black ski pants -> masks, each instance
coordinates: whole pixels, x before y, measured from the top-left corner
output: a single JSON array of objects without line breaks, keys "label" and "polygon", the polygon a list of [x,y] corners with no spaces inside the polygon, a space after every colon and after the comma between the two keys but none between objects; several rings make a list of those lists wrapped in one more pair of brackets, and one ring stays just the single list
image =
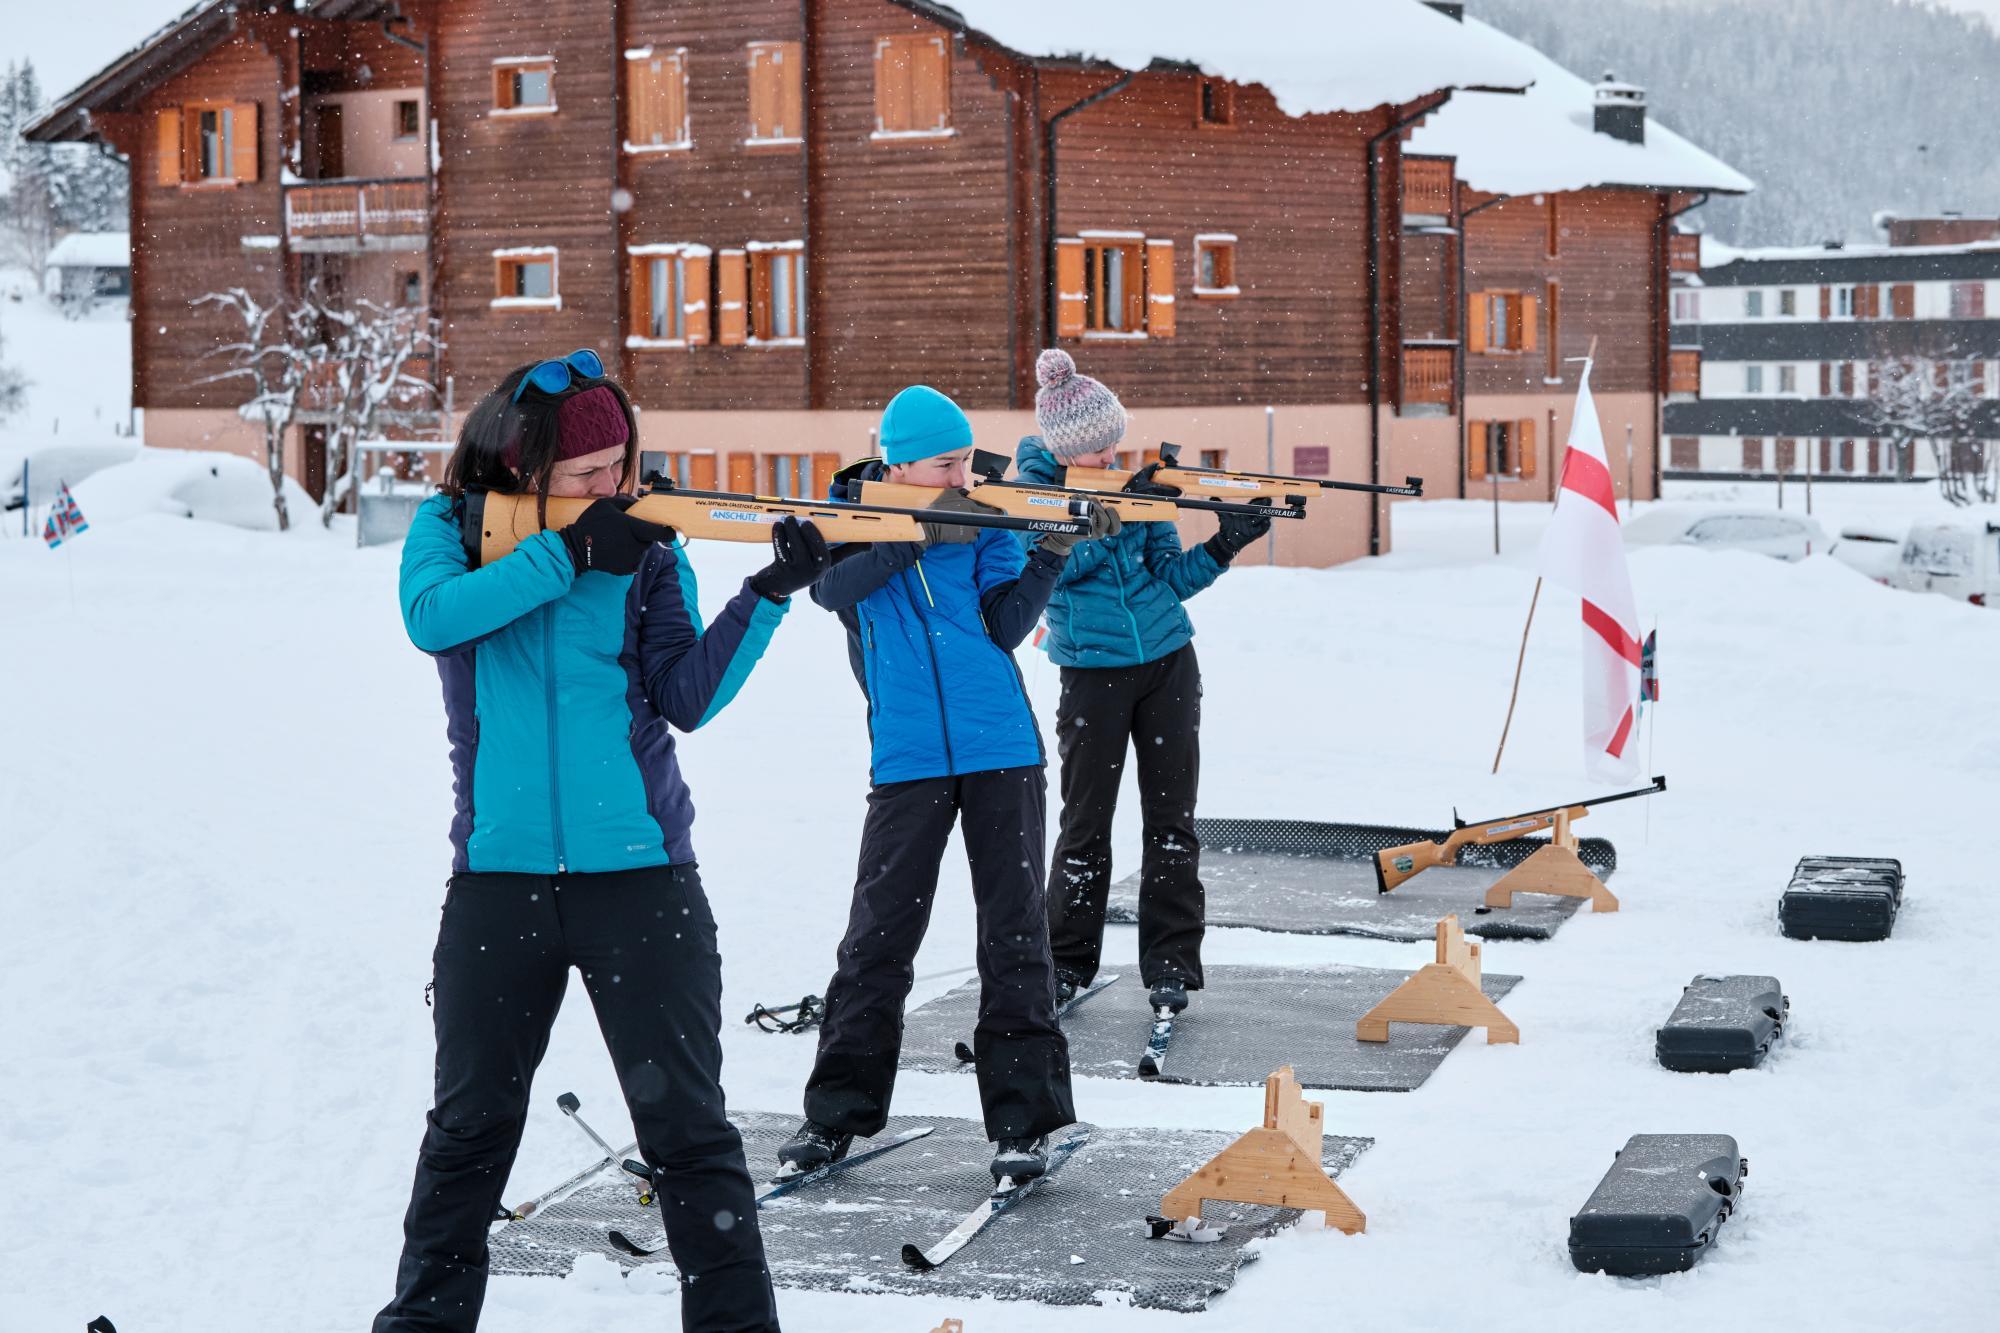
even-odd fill
[{"label": "black ski pants", "polygon": [[848,930],[838,949],[816,1061],[805,1091],[805,1115],[820,1125],[864,1137],[881,1132],[889,1112],[903,1031],[904,1006],[914,980],[914,959],[928,926],[941,863],[955,820],[962,820],[976,906],[980,1012],[972,1039],[985,1126],[989,1139],[1037,1136],[1075,1121],[1067,1047],[1056,1018],[1041,860],[1045,843],[1046,774],[1036,765],[874,786],[870,792]]},{"label": "black ski pants", "polygon": [[1112,871],[1112,825],[1129,744],[1136,753],[1143,831],[1138,917],[1141,977],[1147,988],[1173,977],[1195,990],[1204,984],[1200,953],[1204,935],[1205,905],[1194,820],[1199,772],[1200,671],[1192,644],[1162,658],[1130,668],[1064,668],[1057,718],[1062,806],[1049,895],[1051,951],[1059,974],[1086,984],[1098,973]]},{"label": "black ski pants", "polygon": [[418,1158],[395,1297],[373,1323],[373,1333],[437,1333],[475,1329],[487,1280],[487,1238],[522,1134],[532,1078],[545,1050],[573,966],[581,971],[634,1123],[641,1157],[652,1167],[669,1247],[680,1276],[682,1328],[707,1333],[779,1329],[741,1136],[726,1118],[720,1077],[721,980],[716,928],[694,864],[595,874],[458,873],[450,881],[434,958],[435,1098]]}]

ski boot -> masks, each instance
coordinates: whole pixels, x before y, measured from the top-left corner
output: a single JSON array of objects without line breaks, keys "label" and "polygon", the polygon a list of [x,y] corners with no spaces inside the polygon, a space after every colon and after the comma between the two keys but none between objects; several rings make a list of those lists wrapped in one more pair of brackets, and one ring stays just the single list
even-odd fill
[{"label": "ski boot", "polygon": [[851,1144],[854,1135],[830,1129],[808,1119],[804,1121],[795,1133],[777,1152],[782,1167],[781,1176],[805,1174],[844,1158]]},{"label": "ski boot", "polygon": [[1016,1186],[1042,1176],[1048,1170],[1048,1135],[1027,1137],[1013,1137],[1001,1139],[990,1167],[991,1174],[997,1187],[1011,1181]]},{"label": "ski boot", "polygon": [[1156,1013],[1163,1010],[1176,1015],[1188,1006],[1188,997],[1186,985],[1181,979],[1169,977],[1161,980],[1152,987],[1148,1001]]}]

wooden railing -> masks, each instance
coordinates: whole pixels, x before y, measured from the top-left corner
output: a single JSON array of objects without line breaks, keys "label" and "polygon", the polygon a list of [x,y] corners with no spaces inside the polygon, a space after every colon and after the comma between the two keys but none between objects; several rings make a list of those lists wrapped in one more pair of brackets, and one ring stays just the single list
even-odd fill
[{"label": "wooden railing", "polygon": [[1699,397],[1701,389],[1701,350],[1692,348],[1675,348],[1669,350],[1668,381],[1668,395],[1683,395]]},{"label": "wooden railing", "polygon": [[1701,267],[1700,255],[1701,239],[1699,234],[1674,232],[1669,237],[1669,268],[1672,273],[1698,273]]},{"label": "wooden railing", "polygon": [[426,236],[429,222],[427,182],[418,178],[314,183],[289,186],[285,192],[286,231],[292,241],[342,239],[361,241],[371,237]]},{"label": "wooden railing", "polygon": [[1455,195],[1454,160],[1447,158],[1405,157],[1403,161],[1403,214],[1451,218],[1454,214],[1453,202]]},{"label": "wooden railing", "polygon": [[1440,405],[1448,408],[1454,402],[1454,349],[1448,346],[1406,345],[1402,348],[1402,405]]}]

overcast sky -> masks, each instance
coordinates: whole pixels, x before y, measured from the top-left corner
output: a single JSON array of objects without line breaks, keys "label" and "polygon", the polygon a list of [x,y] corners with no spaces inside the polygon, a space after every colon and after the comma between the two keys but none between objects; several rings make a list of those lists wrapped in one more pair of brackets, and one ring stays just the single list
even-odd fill
[{"label": "overcast sky", "polygon": [[[47,97],[58,97],[143,40],[164,23],[190,8],[190,0],[69,0],[7,0],[10,13],[0,34],[0,65],[26,56],[34,63]],[[2000,30],[2000,0],[1937,0],[1948,7],[1982,14]],[[1605,11],[1612,11],[1622,0],[1606,0]],[[1478,14],[1478,0],[1470,0],[1469,11]],[[1738,0],[1748,5],[1762,0]]]}]

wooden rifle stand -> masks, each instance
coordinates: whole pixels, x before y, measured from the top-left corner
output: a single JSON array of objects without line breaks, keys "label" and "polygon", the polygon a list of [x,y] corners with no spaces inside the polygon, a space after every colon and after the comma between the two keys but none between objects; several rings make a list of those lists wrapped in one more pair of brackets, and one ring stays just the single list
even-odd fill
[{"label": "wooden rifle stand", "polygon": [[1357,1022],[1355,1032],[1359,1041],[1387,1042],[1391,1021],[1487,1028],[1488,1044],[1519,1043],[1519,1029],[1481,990],[1481,946],[1467,943],[1456,914],[1441,919],[1436,926],[1436,961],[1414,973]]},{"label": "wooden rifle stand", "polygon": [[1350,1235],[1365,1230],[1365,1217],[1322,1167],[1323,1104],[1304,1100],[1292,1067],[1285,1065],[1266,1079],[1264,1124],[1244,1134],[1163,1197],[1160,1215],[1177,1223],[1200,1216],[1203,1203],[1210,1200],[1324,1211],[1328,1225]]},{"label": "wooden rifle stand", "polygon": [[1557,812],[1551,840],[1511,870],[1487,891],[1484,905],[1490,908],[1511,908],[1515,892],[1527,892],[1589,899],[1594,911],[1601,913],[1619,911],[1619,903],[1601,879],[1581,861],[1568,812]]}]

